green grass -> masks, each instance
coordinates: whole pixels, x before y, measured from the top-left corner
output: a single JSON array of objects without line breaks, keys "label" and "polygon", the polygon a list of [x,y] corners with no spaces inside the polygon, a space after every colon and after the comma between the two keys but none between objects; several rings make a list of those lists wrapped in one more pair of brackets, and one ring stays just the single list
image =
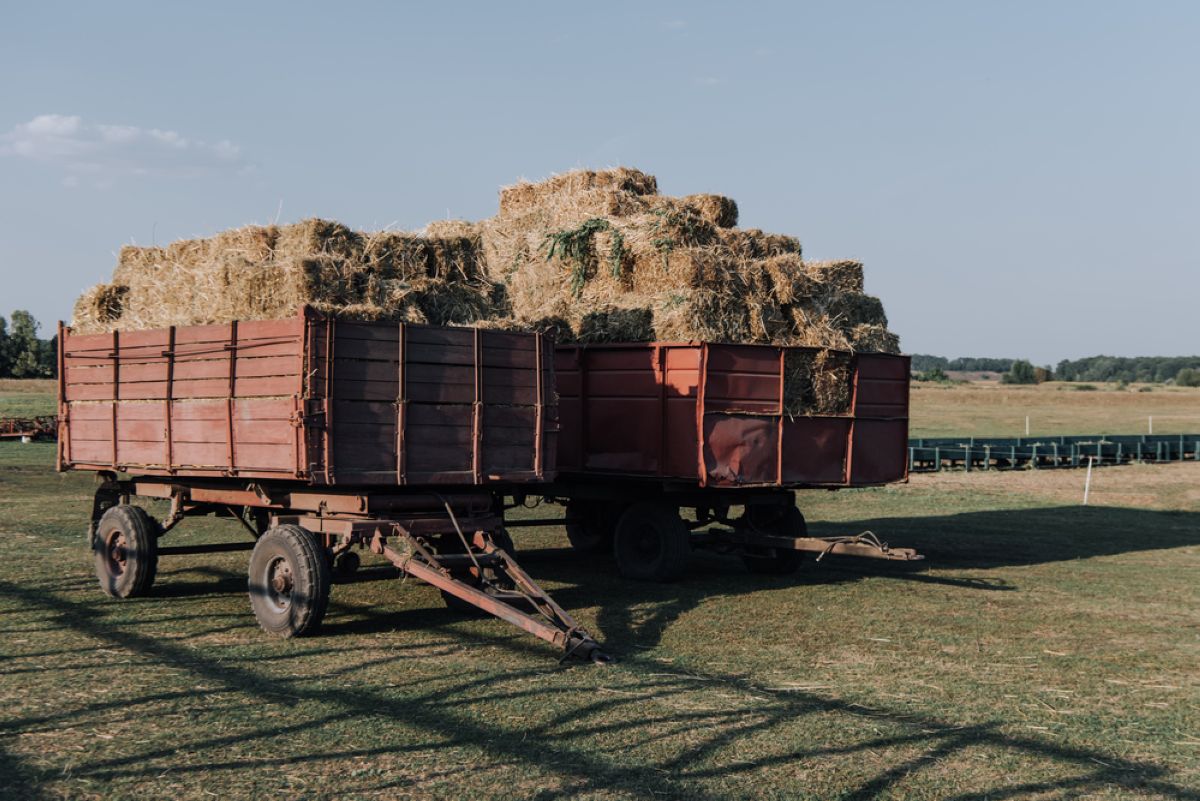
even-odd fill
[{"label": "green grass", "polygon": [[44,379],[0,379],[0,418],[11,417],[30,417],[57,414],[55,381]]},{"label": "green grass", "polygon": [[[94,583],[83,537],[92,486],[89,476],[52,473],[52,445],[0,444],[0,786],[12,798],[537,798],[825,799],[1200,798],[1200,514],[1200,464],[1099,470],[1093,507],[1074,506],[1078,473],[924,476],[903,487],[806,495],[802,503],[819,534],[873,530],[893,543],[917,546],[930,557],[922,568],[831,559],[786,579],[750,576],[734,558],[697,554],[687,579],[667,586],[624,582],[606,562],[573,559],[559,529],[521,530],[523,565],[620,658],[613,667],[558,666],[550,647],[501,623],[452,615],[431,588],[396,580],[337,586],[322,635],[285,643],[260,633],[247,606],[243,553],[163,558],[154,597],[121,602],[103,597]],[[174,544],[238,537],[234,524],[197,520],[169,535]]]}]

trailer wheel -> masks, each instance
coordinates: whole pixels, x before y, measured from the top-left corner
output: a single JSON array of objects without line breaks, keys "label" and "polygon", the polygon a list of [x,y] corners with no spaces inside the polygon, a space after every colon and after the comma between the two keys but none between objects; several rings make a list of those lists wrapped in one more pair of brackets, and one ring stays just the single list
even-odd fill
[{"label": "trailer wheel", "polygon": [[157,565],[157,541],[160,525],[141,507],[123,504],[110,508],[102,515],[93,535],[92,542],[96,573],[103,591],[112,597],[125,598],[145,595],[153,584]]},{"label": "trailer wheel", "polygon": [[268,530],[257,540],[250,559],[248,584],[251,606],[260,625],[268,633],[282,637],[291,637],[310,633],[318,628],[327,609],[331,580],[328,559],[313,533],[299,526],[290,524],[277,526]]},{"label": "trailer wheel", "polygon": [[622,511],[621,506],[603,501],[591,500],[570,500],[566,507],[566,533],[572,549],[578,553],[591,555],[612,553],[615,528]]},{"label": "trailer wheel", "polygon": [[[741,558],[750,572],[762,575],[790,575],[797,570],[802,560],[802,552],[793,549],[748,546]],[[744,518],[748,525],[761,532],[784,537],[798,538],[807,537],[807,525],[802,513],[793,505],[771,519],[755,520],[760,515],[751,513],[748,508]]]},{"label": "trailer wheel", "polygon": [[680,577],[685,570],[690,550],[690,535],[676,508],[663,504],[651,502],[641,502],[631,506],[619,517],[614,534],[614,554],[619,572],[627,578],[649,581],[669,581]]},{"label": "trailer wheel", "polygon": [[[515,585],[502,571],[498,571],[493,568],[484,568],[485,575],[481,577],[474,567],[451,572],[452,577],[487,593],[494,587],[502,589],[510,589]],[[486,614],[476,606],[442,589],[441,594],[447,609],[466,614]],[[505,528],[499,528],[491,533],[491,539],[494,545],[511,556],[515,556],[515,544]],[[461,552],[461,544],[456,552]]]}]

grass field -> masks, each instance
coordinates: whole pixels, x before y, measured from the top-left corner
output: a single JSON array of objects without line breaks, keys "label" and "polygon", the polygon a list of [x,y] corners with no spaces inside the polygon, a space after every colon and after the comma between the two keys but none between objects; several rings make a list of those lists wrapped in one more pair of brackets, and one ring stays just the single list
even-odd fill
[{"label": "grass field", "polygon": [[28,417],[56,414],[55,381],[48,379],[0,379],[0,418],[9,417]]},{"label": "grass field", "polygon": [[[568,552],[560,529],[532,529],[518,538],[523,565],[620,658],[612,667],[558,666],[549,647],[498,622],[451,614],[430,587],[392,581],[337,586],[322,635],[288,642],[267,639],[256,627],[245,594],[244,553],[164,558],[154,597],[118,603],[99,594],[82,539],[92,485],[88,476],[52,473],[53,446],[0,444],[0,786],[10,798],[283,798],[1078,799],[1200,799],[1200,465],[1132,466],[1097,471],[1088,508],[1079,506],[1083,476],[1078,471],[921,475],[905,486],[801,496],[816,534],[874,531],[892,543],[917,546],[929,557],[921,567],[827,559],[787,579],[750,576],[734,558],[697,554],[687,578],[670,586],[626,582],[606,563],[582,563]],[[190,521],[170,536],[178,545],[237,535],[227,522]],[[915,412],[926,415],[927,395],[918,389]],[[965,408],[958,419],[983,421],[986,415]]]},{"label": "grass field", "polygon": [[[1034,435],[1067,434],[1148,434],[1149,417],[1153,416],[1154,433],[1167,434],[1200,432],[1200,388],[1154,386],[1145,392],[1142,384],[1118,390],[1115,385],[1050,382],[1033,386],[1012,386],[991,382],[976,382],[965,385],[944,385],[913,382],[912,389],[910,433],[913,437],[968,436],[1024,436],[1026,415],[1030,420],[1030,432]],[[1080,390],[1080,386],[1093,387],[1091,391]]]}]

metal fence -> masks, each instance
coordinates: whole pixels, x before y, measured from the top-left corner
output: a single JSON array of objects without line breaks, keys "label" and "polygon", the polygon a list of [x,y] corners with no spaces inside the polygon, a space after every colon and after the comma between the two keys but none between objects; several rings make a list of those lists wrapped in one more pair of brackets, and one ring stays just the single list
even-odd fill
[{"label": "metal fence", "polygon": [[909,440],[909,472],[930,472],[949,469],[976,470],[1038,469],[1086,467],[1090,463],[1097,465],[1118,465],[1134,463],[1158,463],[1184,461],[1200,461],[1200,434],[1144,435],[1094,435],[1005,438],[918,438]]}]

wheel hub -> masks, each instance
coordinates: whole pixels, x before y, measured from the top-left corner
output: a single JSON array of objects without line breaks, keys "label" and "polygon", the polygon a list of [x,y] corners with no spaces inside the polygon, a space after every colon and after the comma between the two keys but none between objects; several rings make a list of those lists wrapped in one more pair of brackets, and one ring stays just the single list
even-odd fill
[{"label": "wheel hub", "polygon": [[110,569],[115,576],[123,573],[126,567],[128,556],[126,536],[122,532],[116,531],[109,535],[106,550]]},{"label": "wheel hub", "polygon": [[286,609],[290,604],[290,596],[294,586],[293,572],[287,561],[280,558],[271,561],[267,567],[265,584],[268,589],[268,600],[279,610]]}]

